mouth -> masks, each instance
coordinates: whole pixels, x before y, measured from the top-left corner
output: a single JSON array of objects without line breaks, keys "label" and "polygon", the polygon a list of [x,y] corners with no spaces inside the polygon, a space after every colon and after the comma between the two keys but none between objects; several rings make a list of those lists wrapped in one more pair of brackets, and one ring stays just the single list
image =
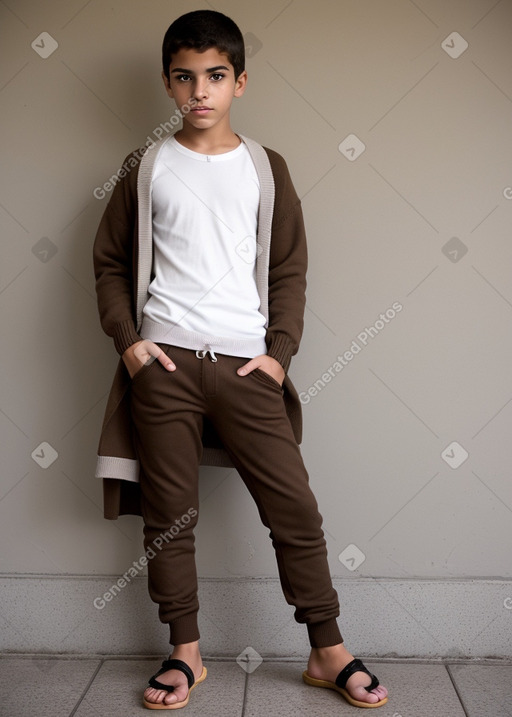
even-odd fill
[{"label": "mouth", "polygon": [[202,106],[197,106],[193,108],[189,111],[196,113],[204,113],[212,110],[211,109],[210,107]]}]

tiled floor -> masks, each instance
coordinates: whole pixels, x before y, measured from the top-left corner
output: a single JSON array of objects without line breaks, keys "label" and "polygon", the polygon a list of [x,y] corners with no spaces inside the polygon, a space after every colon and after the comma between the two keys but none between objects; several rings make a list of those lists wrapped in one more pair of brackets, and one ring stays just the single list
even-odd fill
[{"label": "tiled floor", "polygon": [[[74,658],[4,655],[0,663],[0,715],[7,717],[123,717],[150,714],[141,706],[141,695],[147,677],[155,672],[161,663],[157,659],[127,657],[97,658]],[[384,717],[512,717],[512,664],[447,664],[419,663],[411,660],[369,661],[365,663],[390,690],[389,702],[373,714]],[[203,660],[208,672],[207,680],[194,689],[188,706],[180,713],[192,717],[302,717],[338,717],[361,714],[357,708],[349,706],[336,692],[311,687],[302,683],[301,674],[306,662],[274,659],[265,660],[249,674],[234,661],[213,658]]]}]

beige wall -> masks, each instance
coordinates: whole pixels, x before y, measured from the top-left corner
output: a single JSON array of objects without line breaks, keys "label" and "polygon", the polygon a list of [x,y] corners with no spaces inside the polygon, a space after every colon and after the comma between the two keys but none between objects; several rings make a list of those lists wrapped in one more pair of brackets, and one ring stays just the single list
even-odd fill
[{"label": "beige wall", "polygon": [[[512,68],[510,0],[328,1],[239,2],[218,0],[214,8],[232,16],[250,37],[249,88],[233,109],[233,128],[284,154],[303,203],[309,238],[310,263],[305,334],[290,374],[304,397],[304,456],[324,518],[333,575],[340,577],[435,578],[510,577],[512,366],[511,222],[512,218]],[[96,445],[106,399],[117,357],[98,323],[91,261],[92,241],[106,201],[92,195],[117,169],[125,157],[174,112],[160,81],[160,44],[167,25],[179,14],[197,8],[196,2],[19,1],[0,4],[1,42],[0,89],[2,133],[0,308],[2,319],[0,536],[3,574],[119,575],[141,554],[141,524],[137,518],[103,521],[101,487],[94,477]],[[199,575],[206,577],[277,576],[272,547],[244,485],[234,472],[212,469],[201,472],[201,514],[197,537]],[[30,45],[44,31],[59,45],[45,60]],[[51,49],[50,37],[36,42],[39,53]],[[59,455],[48,468],[37,464],[53,456],[45,441]],[[361,155],[353,152],[360,141],[367,147]]]}]

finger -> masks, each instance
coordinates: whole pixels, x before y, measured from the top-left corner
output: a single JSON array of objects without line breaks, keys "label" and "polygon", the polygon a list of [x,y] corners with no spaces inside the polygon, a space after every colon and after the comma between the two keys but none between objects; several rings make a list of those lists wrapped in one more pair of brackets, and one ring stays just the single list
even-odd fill
[{"label": "finger", "polygon": [[144,365],[149,365],[158,357],[161,352],[161,350],[157,345],[152,342],[148,340],[143,340],[134,350],[134,356]]},{"label": "finger", "polygon": [[142,365],[147,366],[151,365],[155,360],[159,360],[162,365],[169,371],[174,371],[176,367],[172,360],[167,356],[165,352],[161,350],[159,346],[150,340],[145,340],[134,349],[134,354],[138,359]]},{"label": "finger", "polygon": [[256,359],[251,359],[250,361],[245,364],[237,370],[237,374],[241,376],[244,376],[248,374],[254,370],[258,365],[258,361],[257,363]]},{"label": "finger", "polygon": [[156,354],[161,350],[156,345],[152,345],[158,350],[153,349],[151,342],[145,340],[135,347],[133,354],[139,361],[143,366],[150,363],[156,358]]},{"label": "finger", "polygon": [[174,363],[158,345],[148,340],[147,341],[147,350],[149,354],[150,358],[146,363],[146,365],[150,365],[155,359],[159,360],[162,365],[169,371],[173,371],[177,368]]},{"label": "finger", "polygon": [[176,370],[176,367],[172,360],[162,351],[160,351],[160,353],[158,357],[157,357],[160,362],[168,371],[172,371]]},{"label": "finger", "polygon": [[163,353],[159,346],[153,342],[149,340],[144,341],[145,346],[144,347],[147,354],[152,360],[159,359],[161,354]]}]

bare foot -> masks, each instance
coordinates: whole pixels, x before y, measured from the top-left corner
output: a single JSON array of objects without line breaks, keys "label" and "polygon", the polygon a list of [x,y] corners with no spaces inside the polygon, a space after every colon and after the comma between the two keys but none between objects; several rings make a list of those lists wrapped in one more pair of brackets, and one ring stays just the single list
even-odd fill
[{"label": "bare foot", "polygon": [[[184,701],[187,697],[189,691],[187,677],[182,671],[173,669],[158,675],[158,681],[175,689],[170,692],[149,687],[144,691],[144,699],[148,702],[157,703],[171,704]],[[196,681],[201,675],[203,670],[203,666],[199,648],[199,641],[176,645],[169,658],[179,659],[186,663],[190,667],[194,674]]]},{"label": "bare foot", "polygon": [[[353,655],[341,644],[320,648],[312,648],[307,667],[307,672],[310,677],[335,682],[337,676],[342,669],[354,659]],[[371,684],[371,679],[365,672],[355,672],[348,680],[345,688],[352,698],[362,702],[373,704],[387,697],[388,691],[384,686],[380,685],[370,692],[364,688]]]}]

